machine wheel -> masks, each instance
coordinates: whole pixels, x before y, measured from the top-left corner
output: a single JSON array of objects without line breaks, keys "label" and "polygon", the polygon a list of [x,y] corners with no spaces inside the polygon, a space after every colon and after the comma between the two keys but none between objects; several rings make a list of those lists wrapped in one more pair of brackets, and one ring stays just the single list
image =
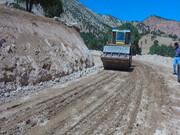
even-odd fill
[{"label": "machine wheel", "polygon": [[177,70],[178,72],[178,81],[180,84],[180,64],[179,62]]}]

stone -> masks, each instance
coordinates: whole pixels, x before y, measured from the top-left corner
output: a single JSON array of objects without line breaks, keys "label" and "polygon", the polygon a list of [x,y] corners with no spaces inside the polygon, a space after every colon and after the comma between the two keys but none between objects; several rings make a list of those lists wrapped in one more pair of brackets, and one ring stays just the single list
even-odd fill
[{"label": "stone", "polygon": [[42,86],[43,84],[43,82],[39,82],[41,83],[38,85]]},{"label": "stone", "polygon": [[6,52],[11,53],[13,52],[11,48],[11,46],[7,46],[6,48]]},{"label": "stone", "polygon": [[5,39],[0,39],[0,49],[2,47],[3,43],[7,42],[6,41]]},{"label": "stone", "polygon": [[9,97],[10,95],[9,91],[8,93],[7,91],[4,95],[4,96]]},{"label": "stone", "polygon": [[12,44],[12,47],[15,49],[17,49],[15,45],[16,44]]},{"label": "stone", "polygon": [[53,20],[57,21],[61,21],[60,20],[59,18],[55,16],[53,19]]},{"label": "stone", "polygon": [[18,87],[17,90],[17,91],[21,91],[22,89],[22,87]]},{"label": "stone", "polygon": [[41,52],[38,50],[37,50],[35,51],[35,55],[37,55]]},{"label": "stone", "polygon": [[10,94],[10,96],[15,96],[16,91],[15,93],[15,91],[11,91]]},{"label": "stone", "polygon": [[57,82],[60,82],[59,78],[57,78],[53,81]]}]

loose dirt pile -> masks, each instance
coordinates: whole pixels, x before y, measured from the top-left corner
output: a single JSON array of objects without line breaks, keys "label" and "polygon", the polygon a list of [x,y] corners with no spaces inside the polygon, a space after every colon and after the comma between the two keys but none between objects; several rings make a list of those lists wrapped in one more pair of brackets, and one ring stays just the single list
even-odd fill
[{"label": "loose dirt pile", "polygon": [[59,79],[63,77],[71,74],[91,67],[94,65],[92,57],[90,53],[79,34],[74,28],[70,28],[60,22],[49,19],[31,14],[2,5],[0,5],[0,70],[0,97],[4,95],[8,97],[12,94],[16,94],[17,90],[21,90],[22,86],[32,86],[51,80]]}]

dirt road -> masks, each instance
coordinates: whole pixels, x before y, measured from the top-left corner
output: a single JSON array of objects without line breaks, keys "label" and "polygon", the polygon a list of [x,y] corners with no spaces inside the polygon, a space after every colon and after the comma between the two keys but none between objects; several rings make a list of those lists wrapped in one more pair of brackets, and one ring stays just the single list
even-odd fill
[{"label": "dirt road", "polygon": [[36,94],[19,99],[6,104],[0,105],[0,134],[10,135],[14,134],[39,135],[49,135],[53,134],[62,135],[68,134],[69,135],[90,135],[94,134],[102,135],[125,134],[141,134],[145,135],[160,134],[180,134],[180,93],[173,91],[166,82],[166,78],[160,73],[158,68],[153,68],[153,66],[148,63],[144,64],[140,61],[133,61],[133,70],[130,72],[125,72],[106,70],[101,70],[90,75],[68,83],[48,89],[42,91]]}]

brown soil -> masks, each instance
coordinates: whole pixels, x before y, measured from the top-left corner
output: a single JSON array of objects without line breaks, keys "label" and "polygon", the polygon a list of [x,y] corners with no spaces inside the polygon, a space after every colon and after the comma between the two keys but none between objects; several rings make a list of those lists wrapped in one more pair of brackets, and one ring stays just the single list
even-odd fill
[{"label": "brown soil", "polygon": [[[46,135],[55,134],[62,135],[69,134],[88,135],[97,134],[101,135],[124,134],[141,134],[145,135],[160,134],[171,134],[176,135],[180,134],[180,103],[179,99],[180,95],[179,88],[180,85],[177,82],[176,77],[171,75],[169,71],[171,69],[160,66],[152,62],[144,62],[137,59],[133,61],[133,68],[132,72],[127,72],[108,70],[101,70],[92,74],[74,81],[69,82],[63,85],[60,85],[20,99],[11,102],[0,106],[0,134],[7,134]],[[97,63],[95,64],[100,64],[98,54],[93,52],[94,58]],[[170,86],[169,82],[173,82]]]},{"label": "brown soil", "polygon": [[20,87],[31,85],[35,85],[45,81],[54,80],[62,77],[88,68],[93,66],[93,60],[89,50],[87,48],[83,41],[78,32],[75,28],[71,28],[60,22],[49,18],[42,17],[2,5],[0,5],[0,70],[0,98],[4,93],[14,91]]}]

